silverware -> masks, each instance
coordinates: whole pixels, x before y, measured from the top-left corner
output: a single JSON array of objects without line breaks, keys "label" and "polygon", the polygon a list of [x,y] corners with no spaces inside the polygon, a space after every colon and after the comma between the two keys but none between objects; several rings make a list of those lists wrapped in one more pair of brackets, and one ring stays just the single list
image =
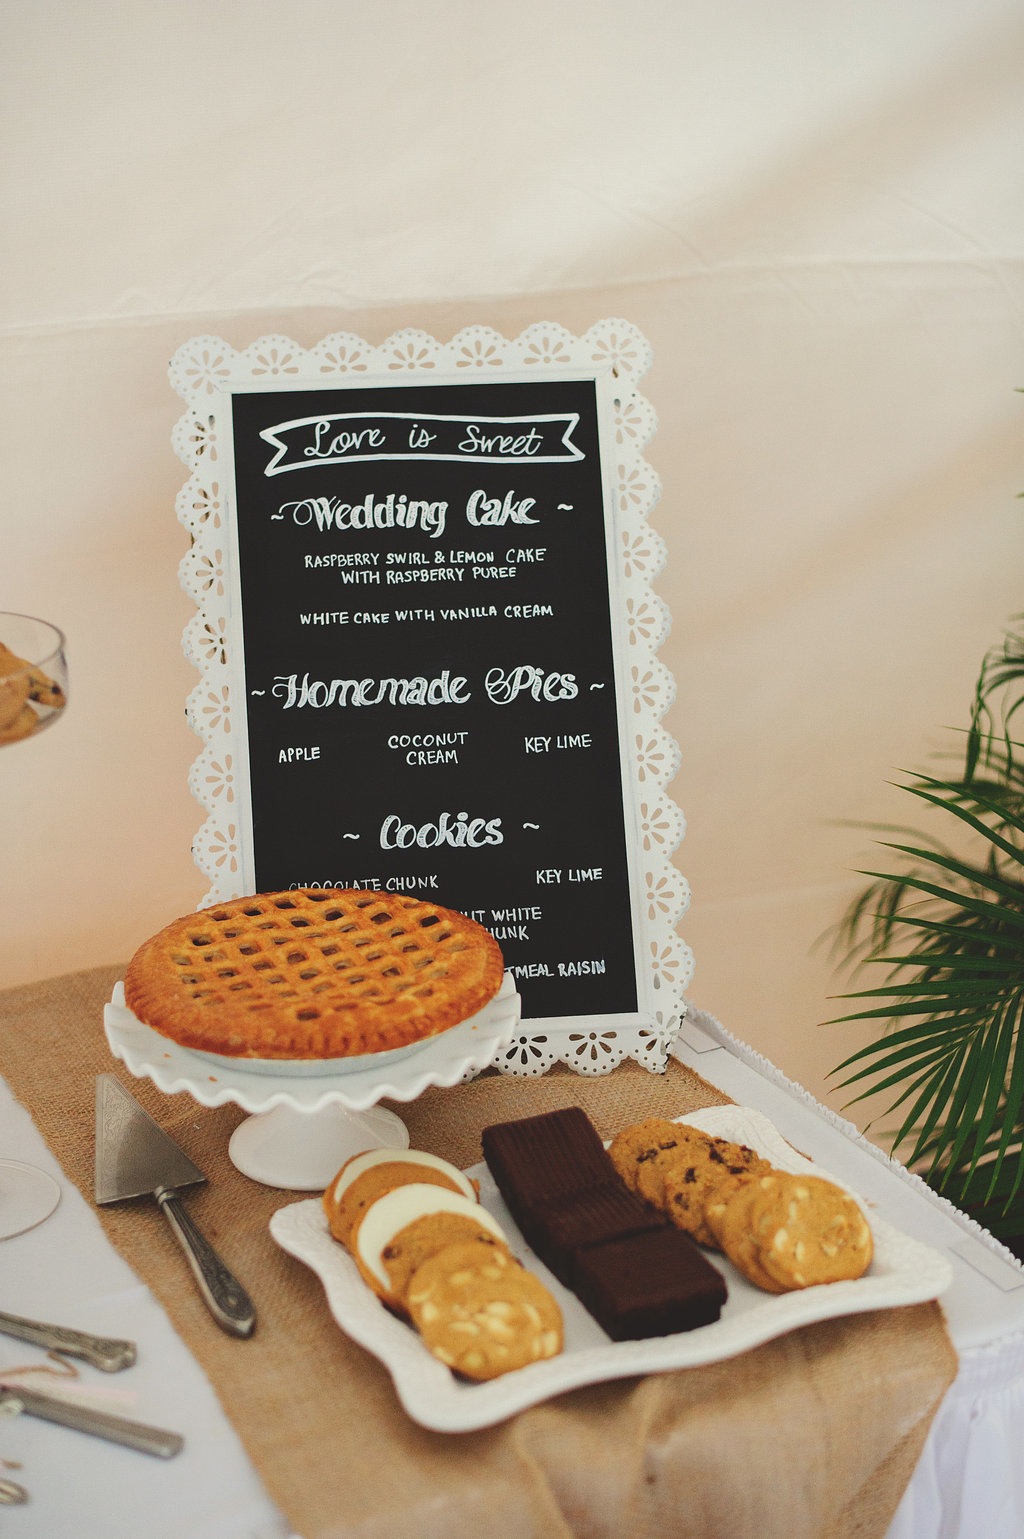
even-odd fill
[{"label": "silverware", "polygon": [[96,1134],[95,1197],[98,1205],[145,1195],[154,1196],[185,1253],[204,1301],[223,1330],[240,1337],[250,1336],[257,1320],[251,1299],[188,1215],[175,1190],[206,1180],[205,1176],[112,1074],[100,1074],[96,1083]]},{"label": "silverware", "polygon": [[0,1333],[84,1360],[105,1372],[115,1372],[131,1366],[136,1360],[136,1345],[132,1341],[100,1337],[78,1330],[31,1320],[0,1311]]},{"label": "silverware", "polygon": [[178,1434],[20,1387],[2,1387],[0,1391],[0,1405],[5,1405],[12,1411],[19,1410],[27,1414],[162,1458],[169,1458],[181,1451],[185,1440]]}]

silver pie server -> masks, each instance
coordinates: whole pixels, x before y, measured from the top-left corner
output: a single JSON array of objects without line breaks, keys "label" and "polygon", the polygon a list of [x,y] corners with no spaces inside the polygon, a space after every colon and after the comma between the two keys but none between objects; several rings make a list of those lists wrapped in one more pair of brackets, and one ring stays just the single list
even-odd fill
[{"label": "silver pie server", "polygon": [[251,1336],[257,1321],[251,1299],[191,1219],[176,1192],[181,1188],[205,1181],[204,1175],[113,1074],[100,1074],[96,1082],[96,1128],[95,1201],[100,1205],[147,1195],[155,1197],[186,1256],[202,1296],[217,1323],[228,1333],[241,1337]]}]

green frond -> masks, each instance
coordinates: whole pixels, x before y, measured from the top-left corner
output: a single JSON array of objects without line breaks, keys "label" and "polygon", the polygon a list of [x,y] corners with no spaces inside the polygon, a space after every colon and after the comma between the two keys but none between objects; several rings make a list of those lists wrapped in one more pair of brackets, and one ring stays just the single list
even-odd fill
[{"label": "green frond", "polygon": [[[861,870],[865,882],[834,927],[832,955],[858,986],[837,997],[857,1007],[825,1024],[863,1024],[878,1029],[876,1038],[848,1056],[832,1072],[844,1088],[857,1089],[854,1102],[882,1094],[898,1120],[891,1141],[930,1182],[998,1232],[1024,1232],[1024,748],[1012,735],[1024,703],[1024,615],[1019,615],[981,663],[968,728],[961,738],[961,757],[950,774],[905,772],[897,785],[940,824],[921,830],[882,824],[874,829],[876,843],[890,854],[892,870]],[[878,968],[874,984],[864,974]]]}]

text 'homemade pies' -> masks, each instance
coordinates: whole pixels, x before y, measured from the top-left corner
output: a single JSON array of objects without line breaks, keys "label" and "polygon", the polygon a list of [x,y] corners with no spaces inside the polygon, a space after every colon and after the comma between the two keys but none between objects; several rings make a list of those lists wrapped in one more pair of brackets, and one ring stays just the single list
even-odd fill
[{"label": "text 'homemade pies'", "polygon": [[330,889],[288,891],[234,899],[177,919],[143,944],[131,960],[125,975],[125,1002],[140,1021],[185,1047],[239,1058],[316,1059],[353,1056],[399,1048],[437,1034],[473,1016],[499,991],[504,961],[497,942],[480,924],[457,912],[399,894]]}]

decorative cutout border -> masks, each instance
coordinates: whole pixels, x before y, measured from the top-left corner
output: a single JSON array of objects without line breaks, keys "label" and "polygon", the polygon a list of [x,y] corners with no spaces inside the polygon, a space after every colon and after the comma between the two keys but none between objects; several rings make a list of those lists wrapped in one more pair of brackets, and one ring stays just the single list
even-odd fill
[{"label": "decorative cutout border", "polygon": [[495,1063],[500,1072],[539,1077],[559,1061],[584,1076],[607,1074],[628,1055],[652,1071],[662,1071],[686,1008],[683,994],[693,972],[692,952],[675,931],[689,904],[690,887],[672,860],[686,828],[683,815],[666,790],[679,768],[679,747],[660,723],[674,697],[674,679],[655,654],[670,630],[669,609],[651,587],[665,560],[664,542],[646,521],[661,495],[658,476],[642,455],[656,428],[655,412],[636,387],[652,364],[651,347],[628,321],[605,318],[578,338],[557,323],[538,323],[511,340],[484,326],[467,327],[445,344],[420,329],[401,329],[377,346],[347,331],[331,334],[307,350],[283,335],[265,335],[240,352],[216,336],[197,336],[180,346],[169,365],[170,381],[187,408],[173,430],[172,445],[190,473],[176,500],[176,513],[191,539],[178,574],[197,611],[183,631],[183,650],[201,676],[185,703],[188,722],[204,744],[190,771],[189,788],[207,814],[193,841],[194,860],[212,885],[199,907],[241,895],[236,786],[238,758],[233,741],[232,675],[228,636],[227,532],[224,519],[222,459],[213,408],[225,387],[245,381],[358,382],[359,376],[420,376],[548,366],[609,369],[615,383],[614,506],[629,661],[629,732],[635,781],[636,838],[645,885],[642,920],[656,1002],[651,1027],[589,1030],[578,1019],[531,1032],[528,1022]]}]

